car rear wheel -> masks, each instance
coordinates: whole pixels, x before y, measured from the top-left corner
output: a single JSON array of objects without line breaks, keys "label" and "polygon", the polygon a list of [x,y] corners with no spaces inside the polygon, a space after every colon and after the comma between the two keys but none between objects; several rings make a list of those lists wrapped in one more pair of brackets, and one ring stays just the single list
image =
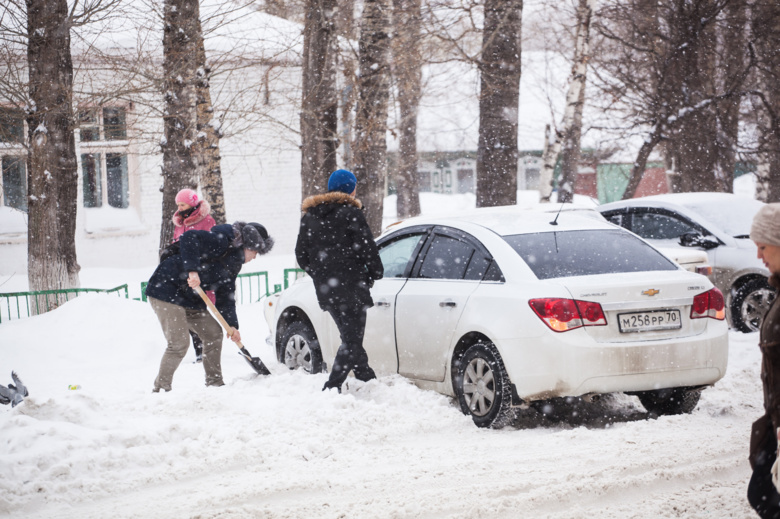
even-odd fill
[{"label": "car rear wheel", "polygon": [[759,331],[762,320],[775,298],[775,292],[768,283],[767,278],[755,278],[739,286],[733,293],[731,307],[731,320],[733,328],[746,333]]},{"label": "car rear wheel", "polygon": [[668,388],[660,390],[639,392],[636,394],[648,413],[659,415],[668,415],[689,414],[694,410],[698,403],[701,395],[701,389],[697,390],[693,390],[684,388]]},{"label": "car rear wheel", "polygon": [[290,369],[302,369],[309,373],[321,373],[323,365],[322,355],[317,337],[314,331],[308,323],[302,322],[295,322],[287,326],[283,334],[278,354],[279,361],[283,363]]},{"label": "car rear wheel", "polygon": [[510,382],[499,353],[495,346],[491,343],[479,343],[470,347],[460,360],[455,380],[456,392],[463,413],[471,416],[475,424],[480,427],[503,427],[511,422],[511,391]]}]

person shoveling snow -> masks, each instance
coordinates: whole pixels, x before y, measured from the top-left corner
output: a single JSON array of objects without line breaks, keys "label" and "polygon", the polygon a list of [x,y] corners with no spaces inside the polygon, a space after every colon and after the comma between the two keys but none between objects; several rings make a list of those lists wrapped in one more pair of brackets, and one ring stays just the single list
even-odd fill
[{"label": "person shoveling snow", "polygon": [[7,386],[0,385],[0,403],[6,405],[10,403],[13,407],[22,402],[24,397],[27,397],[29,393],[26,387],[18,377],[16,373],[12,371],[12,378],[14,383]]}]

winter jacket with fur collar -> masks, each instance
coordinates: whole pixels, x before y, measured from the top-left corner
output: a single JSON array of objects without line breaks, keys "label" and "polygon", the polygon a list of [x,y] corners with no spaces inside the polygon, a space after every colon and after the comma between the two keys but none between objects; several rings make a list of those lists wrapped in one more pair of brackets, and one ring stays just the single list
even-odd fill
[{"label": "winter jacket with fur collar", "polygon": [[298,263],[313,279],[320,307],[324,310],[342,305],[355,306],[374,306],[369,290],[375,280],[382,278],[383,268],[375,241],[363,214],[361,201],[344,193],[334,191],[306,198],[302,203],[303,214],[295,250]]},{"label": "winter jacket with fur collar", "polygon": [[173,241],[177,241],[184,232],[191,230],[201,230],[208,231],[217,224],[214,219],[210,214],[210,205],[207,201],[203,200],[194,208],[195,210],[187,217],[184,219],[178,211],[174,213],[172,220],[175,226]]}]

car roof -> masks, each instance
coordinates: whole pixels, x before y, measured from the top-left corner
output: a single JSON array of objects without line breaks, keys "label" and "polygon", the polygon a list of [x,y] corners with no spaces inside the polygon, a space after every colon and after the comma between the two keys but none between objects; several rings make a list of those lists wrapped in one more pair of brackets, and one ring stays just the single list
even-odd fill
[{"label": "car roof", "polygon": [[599,211],[603,211],[625,207],[645,206],[650,207],[674,207],[679,208],[691,205],[695,206],[707,203],[727,203],[732,202],[736,199],[749,199],[732,193],[712,192],[691,192],[689,193],[669,193],[635,198],[602,204],[598,208]]},{"label": "car roof", "polygon": [[417,225],[439,225],[463,228],[477,226],[488,229],[502,236],[542,232],[585,230],[596,229],[616,229],[616,226],[606,221],[601,214],[592,209],[568,205],[562,208],[560,204],[544,204],[543,207],[524,208],[516,206],[506,206],[475,209],[461,214],[415,217],[392,224],[386,228],[385,233]]}]

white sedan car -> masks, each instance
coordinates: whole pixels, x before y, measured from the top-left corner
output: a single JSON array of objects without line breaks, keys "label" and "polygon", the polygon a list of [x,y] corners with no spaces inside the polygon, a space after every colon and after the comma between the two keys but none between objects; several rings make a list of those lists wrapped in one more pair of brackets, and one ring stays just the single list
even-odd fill
[{"label": "white sedan car", "polygon": [[[698,402],[701,390],[725,376],[728,344],[723,295],[706,277],[684,270],[641,239],[611,223],[564,212],[554,221],[550,213],[490,210],[457,217],[413,218],[391,227],[377,240],[386,275],[371,290],[375,306],[369,310],[364,345],[376,375],[401,374],[419,386],[457,398],[464,413],[470,414],[477,425],[498,427],[511,422],[514,407],[558,397],[595,395],[617,392],[636,394],[649,413],[670,414],[690,413]],[[326,371],[341,342],[334,321],[319,308],[311,279],[306,276],[272,299],[266,313],[279,362],[315,373]]]}]

